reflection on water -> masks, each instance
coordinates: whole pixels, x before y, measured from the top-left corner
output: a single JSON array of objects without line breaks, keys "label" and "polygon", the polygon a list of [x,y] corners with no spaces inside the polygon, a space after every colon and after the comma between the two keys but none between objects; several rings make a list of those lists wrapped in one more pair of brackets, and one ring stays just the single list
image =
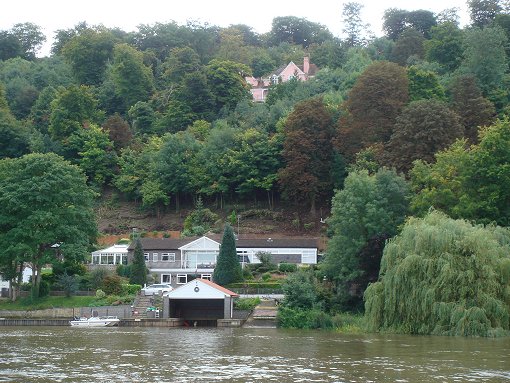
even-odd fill
[{"label": "reflection on water", "polygon": [[74,328],[0,327],[0,382],[121,382],[125,383],[186,382],[428,382],[510,382],[510,339],[499,339],[358,335],[349,336],[317,331],[302,332],[293,330],[193,328],[188,329],[138,328]]}]

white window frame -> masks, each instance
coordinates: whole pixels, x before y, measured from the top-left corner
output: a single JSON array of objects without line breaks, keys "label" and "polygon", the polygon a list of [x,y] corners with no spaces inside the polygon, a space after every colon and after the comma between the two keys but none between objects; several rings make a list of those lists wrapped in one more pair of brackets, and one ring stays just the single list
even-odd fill
[{"label": "white window frame", "polygon": [[146,262],[149,261],[150,253],[146,252],[145,254],[144,252],[144,258]]},{"label": "white window frame", "polygon": [[207,280],[212,281],[212,274],[201,274],[201,279],[205,279]]},{"label": "white window frame", "polygon": [[[186,274],[177,274],[176,281],[177,284],[185,284],[187,283],[188,275]],[[184,278],[184,282],[181,281],[182,278]]]},{"label": "white window frame", "polygon": [[[171,284],[172,277],[171,274],[161,274],[161,283],[164,284]],[[168,276],[168,281],[164,281],[164,277],[165,277]]]},{"label": "white window frame", "polygon": [[155,253],[151,254],[153,255],[153,262],[157,262],[159,257],[159,253]]},{"label": "white window frame", "polygon": [[[166,262],[175,262],[175,253],[162,253],[161,256],[161,261]],[[164,259],[164,257],[166,257],[169,259]]]}]

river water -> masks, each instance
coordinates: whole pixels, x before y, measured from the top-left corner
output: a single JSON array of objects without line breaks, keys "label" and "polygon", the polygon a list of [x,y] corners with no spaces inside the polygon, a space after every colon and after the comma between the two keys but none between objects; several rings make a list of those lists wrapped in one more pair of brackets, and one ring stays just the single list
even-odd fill
[{"label": "river water", "polygon": [[30,383],[57,382],[121,382],[125,383],[188,382],[451,382],[510,382],[510,338],[495,339],[382,335],[345,335],[328,332],[273,329],[167,328],[121,328],[0,327],[0,382]]}]

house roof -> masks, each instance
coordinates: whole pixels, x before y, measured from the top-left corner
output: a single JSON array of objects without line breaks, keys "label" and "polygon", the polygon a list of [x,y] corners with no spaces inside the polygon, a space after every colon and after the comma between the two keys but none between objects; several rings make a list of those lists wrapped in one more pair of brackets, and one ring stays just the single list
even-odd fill
[{"label": "house roof", "polygon": [[165,294],[167,296],[171,299],[222,299],[228,296],[233,297],[238,297],[239,295],[209,280],[197,278]]},{"label": "house roof", "polygon": [[215,283],[206,279],[198,279],[202,282],[224,293],[233,297],[237,297],[239,296],[238,294]]},{"label": "house roof", "polygon": [[[195,249],[194,244],[202,248],[205,244],[218,246],[221,242],[221,236],[212,236],[181,238],[177,239],[173,238],[141,238],[142,247],[145,251],[150,250],[168,250],[172,249],[179,250]],[[236,248],[318,248],[318,238],[264,238],[260,239],[252,238],[239,238],[236,242]],[[129,250],[133,250],[135,246],[134,241],[129,245]]]},{"label": "house roof", "polygon": [[317,238],[266,238],[264,239],[238,239],[236,243],[236,248],[249,248],[247,247],[256,248],[318,248],[318,242]]},{"label": "house roof", "polygon": [[[178,249],[183,246],[188,244],[198,238],[194,237],[192,238],[140,238],[141,243],[144,250],[157,250]],[[132,242],[128,249],[130,250],[134,250],[136,242]]]},{"label": "house roof", "polygon": [[128,245],[126,244],[116,244],[107,248],[98,250],[93,252],[92,254],[107,253],[127,253],[128,251]]}]

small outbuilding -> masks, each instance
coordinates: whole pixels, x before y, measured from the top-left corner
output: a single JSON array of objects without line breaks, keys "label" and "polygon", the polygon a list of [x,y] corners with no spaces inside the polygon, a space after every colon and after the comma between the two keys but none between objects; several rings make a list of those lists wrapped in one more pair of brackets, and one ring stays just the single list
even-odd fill
[{"label": "small outbuilding", "polygon": [[233,314],[233,300],[239,295],[217,284],[208,280],[197,278],[181,286],[166,294],[163,298],[163,318],[175,318],[194,322],[199,321],[203,322],[215,321],[219,319],[231,319]]}]

